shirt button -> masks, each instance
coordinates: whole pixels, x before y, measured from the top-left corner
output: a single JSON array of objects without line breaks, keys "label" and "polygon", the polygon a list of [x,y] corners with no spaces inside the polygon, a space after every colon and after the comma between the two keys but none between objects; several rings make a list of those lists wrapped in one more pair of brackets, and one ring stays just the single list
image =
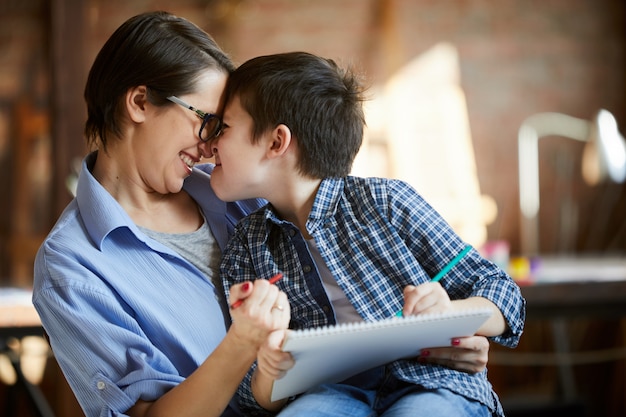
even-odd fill
[{"label": "shirt button", "polygon": [[97,389],[99,390],[103,390],[107,387],[106,386],[105,382],[101,381],[98,381],[97,384]]},{"label": "shirt button", "polygon": [[330,306],[326,305],[322,307],[324,308],[323,309],[325,313],[329,313],[331,310]]},{"label": "shirt button", "polygon": [[296,235],[296,231],[294,229],[290,229],[289,231],[289,235],[292,237],[294,237]]},{"label": "shirt button", "polygon": [[311,271],[311,266],[307,265],[303,266],[303,270],[306,274],[307,273]]}]

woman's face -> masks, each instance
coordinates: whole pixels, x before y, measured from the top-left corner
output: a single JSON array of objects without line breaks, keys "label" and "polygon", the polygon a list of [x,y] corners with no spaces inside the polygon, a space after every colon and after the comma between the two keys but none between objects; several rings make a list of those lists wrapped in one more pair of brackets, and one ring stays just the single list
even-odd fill
[{"label": "woman's face", "polygon": [[[198,134],[203,121],[194,112],[182,106],[173,103],[165,107],[155,107],[146,120],[139,139],[133,142],[133,149],[140,178],[148,190],[163,194],[180,192],[184,179],[190,175],[194,165],[200,161],[201,154],[198,148],[200,141]],[[207,113],[219,114],[223,103],[223,95],[228,75],[220,71],[210,70],[197,81],[197,91],[191,94],[181,95],[179,98],[188,104]]]}]

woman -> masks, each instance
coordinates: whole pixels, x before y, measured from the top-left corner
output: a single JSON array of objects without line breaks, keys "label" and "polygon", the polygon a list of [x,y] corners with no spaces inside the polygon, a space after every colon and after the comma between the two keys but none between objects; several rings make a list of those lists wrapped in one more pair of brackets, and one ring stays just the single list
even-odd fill
[{"label": "woman", "polygon": [[[209,167],[193,168],[202,156],[197,145],[217,134],[222,123],[219,117],[223,89],[233,64],[206,33],[186,20],[164,13],[148,13],[129,19],[110,38],[99,53],[90,72],[85,91],[88,113],[86,136],[98,149],[84,160],[76,195],[41,247],[36,260],[34,302],[62,370],[87,416],[210,415],[235,415],[234,401],[229,405],[239,383],[255,359],[257,351],[272,330],[288,327],[289,315],[286,297],[264,279],[239,286],[231,300],[246,298],[242,305],[232,311],[233,322],[229,328],[228,308],[217,275],[220,254],[235,221],[259,204],[254,201],[227,205],[216,198],[209,187]],[[177,104],[185,101],[205,111],[195,113]]]}]

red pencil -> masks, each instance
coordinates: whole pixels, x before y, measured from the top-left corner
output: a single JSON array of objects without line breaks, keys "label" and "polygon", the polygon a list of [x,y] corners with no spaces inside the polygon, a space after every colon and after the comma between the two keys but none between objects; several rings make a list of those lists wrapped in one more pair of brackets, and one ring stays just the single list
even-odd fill
[{"label": "red pencil", "polygon": [[[271,278],[269,279],[269,283],[272,284],[274,284],[283,277],[283,274],[279,272]],[[232,310],[240,306],[244,301],[244,299],[240,299],[236,301],[230,306]]]}]

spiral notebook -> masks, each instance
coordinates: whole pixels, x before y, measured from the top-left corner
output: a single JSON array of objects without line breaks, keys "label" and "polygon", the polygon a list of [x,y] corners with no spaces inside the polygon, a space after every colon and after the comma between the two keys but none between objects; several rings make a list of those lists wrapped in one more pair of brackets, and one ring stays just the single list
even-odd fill
[{"label": "spiral notebook", "polygon": [[403,358],[416,358],[422,348],[449,346],[452,338],[473,335],[492,313],[487,309],[474,309],[452,313],[428,314],[405,317],[395,317],[376,322],[362,322],[293,331],[289,332],[281,350],[291,352],[295,360],[295,364],[284,377],[274,382],[271,397],[272,401],[299,394],[319,384],[338,382],[365,370]]}]

